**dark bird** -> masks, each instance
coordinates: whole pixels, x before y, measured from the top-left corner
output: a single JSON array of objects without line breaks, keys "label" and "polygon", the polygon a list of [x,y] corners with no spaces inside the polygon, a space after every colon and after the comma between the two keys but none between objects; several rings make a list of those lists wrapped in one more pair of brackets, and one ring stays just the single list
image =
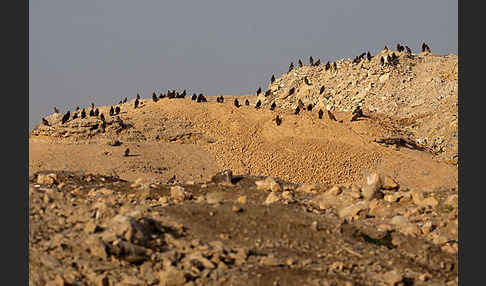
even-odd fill
[{"label": "dark bird", "polygon": [[201,93],[200,93],[196,100],[196,102],[200,103],[201,102],[207,102],[207,100],[205,96]]},{"label": "dark bird", "polygon": [[266,91],[264,95],[266,97],[270,95],[271,94],[271,90],[270,89]]},{"label": "dark bird", "polygon": [[293,94],[295,92],[295,88],[293,86],[289,91],[289,96]]},{"label": "dark bird", "polygon": [[372,57],[370,52],[368,51],[366,56],[367,56],[368,61],[371,61]]},{"label": "dark bird", "polygon": [[100,120],[104,122],[105,121],[105,117],[104,114],[100,114]]},{"label": "dark bird", "polygon": [[125,97],[123,101],[123,103],[126,103],[127,101],[127,97]]},{"label": "dark bird", "polygon": [[162,92],[159,96],[159,99],[162,99],[166,97],[167,96],[163,93]]},{"label": "dark bird", "polygon": [[333,121],[337,121],[335,117],[331,112],[330,110],[327,110],[328,115],[329,119]]},{"label": "dark bird", "polygon": [[320,89],[320,93],[318,94],[322,94],[324,91],[326,87],[324,86],[326,85],[322,85],[322,87]]},{"label": "dark bird", "polygon": [[91,103],[91,106],[93,110],[95,105],[94,103]]},{"label": "dark bird", "polygon": [[99,109],[97,108],[94,113],[95,116],[98,116],[99,114]]},{"label": "dark bird", "polygon": [[271,82],[272,84],[275,80],[275,76],[273,74],[271,78]]},{"label": "dark bird", "polygon": [[194,93],[191,99],[195,101],[196,99],[197,101],[197,95]]},{"label": "dark bird", "polygon": [[184,97],[185,99],[186,94],[187,94],[185,89],[181,95],[183,99]]},{"label": "dark bird", "polygon": [[137,93],[136,99],[140,99],[141,98],[139,94]]},{"label": "dark bird", "polygon": [[300,67],[303,67],[303,64],[301,60],[299,58],[298,63],[299,68]]},{"label": "dark bird", "polygon": [[234,104],[238,109],[240,106],[240,105],[237,98],[236,100],[235,98],[234,103]]},{"label": "dark bird", "polygon": [[139,104],[139,100],[137,98],[134,103],[134,108],[137,108]]},{"label": "dark bird", "polygon": [[59,109],[58,111],[57,107],[54,107],[54,111],[55,113],[59,113]]},{"label": "dark bird", "polygon": [[119,102],[119,104],[122,104],[123,103],[121,99]]},{"label": "dark bird", "polygon": [[294,113],[296,115],[298,115],[300,111],[300,106],[297,106]]},{"label": "dark bird", "polygon": [[303,101],[300,99],[298,101],[298,105],[300,108],[300,109],[304,110],[305,108]]},{"label": "dark bird", "polygon": [[158,98],[155,92],[154,92],[152,96],[152,100],[155,102],[159,101],[158,100]]},{"label": "dark bird", "polygon": [[309,59],[310,66],[313,66],[313,59],[311,55]]},{"label": "dark bird", "polygon": [[250,105],[250,102],[247,98],[245,101],[245,105],[248,106]]},{"label": "dark bird", "polygon": [[333,64],[333,67],[336,71],[337,69],[337,64],[335,61]]},{"label": "dark bird", "polygon": [[351,121],[354,121],[358,119],[359,118],[364,116],[362,111],[361,106],[358,105],[353,111],[353,113],[352,111],[353,117],[352,116]]},{"label": "dark bird", "polygon": [[121,107],[117,106],[115,108],[115,113],[117,116],[120,112],[120,108]]},{"label": "dark bird", "polygon": [[105,132],[106,126],[106,121],[103,120],[101,124],[101,128],[103,133]]},{"label": "dark bird", "polygon": [[76,110],[77,112],[80,108],[78,105],[76,108]]},{"label": "dark bird", "polygon": [[384,50],[387,51],[388,49],[386,45],[385,44]]},{"label": "dark bird", "polygon": [[95,113],[93,109],[90,109],[89,116],[91,117],[95,116]]},{"label": "dark bird", "polygon": [[292,61],[291,64],[290,64],[288,72],[292,71],[294,69],[294,65]]},{"label": "dark bird", "polygon": [[313,105],[311,104],[310,103],[307,107],[307,111],[312,111]]},{"label": "dark bird", "polygon": [[259,87],[256,93],[257,97],[261,92],[261,87]]},{"label": "dark bird", "polygon": [[396,50],[399,52],[403,51],[402,50],[402,46],[398,43],[396,47]]},{"label": "dark bird", "polygon": [[218,97],[217,98],[217,102],[220,103],[224,103],[224,99],[222,95]]},{"label": "dark bird", "polygon": [[81,117],[82,119],[86,118],[86,113],[85,109],[82,109],[81,113]]},{"label": "dark bird", "polygon": [[422,52],[425,52],[426,48],[426,46],[425,41],[422,45]]},{"label": "dark bird", "polygon": [[44,118],[42,118],[42,121],[43,125],[48,126],[50,126],[49,122]]},{"label": "dark bird", "polygon": [[279,116],[278,114],[275,119],[276,125],[279,126],[281,125],[282,121],[282,120]]},{"label": "dark bird", "polygon": [[383,66],[385,62],[384,63],[384,59],[382,55],[380,58],[380,62],[382,66]]},{"label": "dark bird", "polygon": [[304,79],[305,84],[310,85],[311,85],[311,84],[307,76],[305,76]]},{"label": "dark bird", "polygon": [[274,101],[270,107],[270,110],[272,111],[276,108],[276,104]]},{"label": "dark bird", "polygon": [[320,118],[321,120],[323,116],[323,112],[321,108],[318,113],[319,120]]},{"label": "dark bird", "polygon": [[430,53],[431,52],[429,46],[428,45],[424,43],[423,50],[424,51]]},{"label": "dark bird", "polygon": [[407,46],[405,46],[405,48],[408,54],[411,55],[412,53],[411,49]]},{"label": "dark bird", "polygon": [[62,117],[62,124],[66,123],[69,119],[70,115],[70,111],[66,111],[68,112]]},{"label": "dark bird", "polygon": [[124,153],[124,156],[127,157],[129,156],[129,152],[130,152],[129,148],[127,148]]},{"label": "dark bird", "polygon": [[78,114],[76,113],[75,112],[72,118],[73,120],[78,118]]},{"label": "dark bird", "polygon": [[321,62],[320,63],[320,59],[319,59],[315,62],[314,66],[319,66]]},{"label": "dark bird", "polygon": [[111,106],[109,111],[109,115],[112,116],[114,115],[114,110],[113,106]]},{"label": "dark bird", "polygon": [[255,108],[258,108],[256,109],[260,108],[261,104],[262,104],[261,100],[258,100],[255,106]]},{"label": "dark bird", "polygon": [[328,61],[325,66],[325,69],[326,71],[330,69],[330,62]]}]

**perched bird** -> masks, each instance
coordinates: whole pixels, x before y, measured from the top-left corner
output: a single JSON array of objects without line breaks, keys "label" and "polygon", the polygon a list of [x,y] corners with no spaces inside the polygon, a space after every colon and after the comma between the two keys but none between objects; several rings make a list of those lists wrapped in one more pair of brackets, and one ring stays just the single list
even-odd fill
[{"label": "perched bird", "polygon": [[305,109],[305,107],[303,102],[300,98],[298,101],[298,107],[299,105],[300,109],[304,110],[302,109]]},{"label": "perched bird", "polygon": [[73,120],[78,118],[78,114],[76,113],[75,112],[72,118]]},{"label": "perched bird", "polygon": [[196,99],[197,101],[197,95],[194,93],[191,99],[195,101]]},{"label": "perched bird", "polygon": [[388,51],[388,49],[386,45],[385,44],[384,50],[387,51]]},{"label": "perched bird", "polygon": [[158,98],[155,92],[154,92],[152,96],[152,100],[155,102],[159,101],[158,100]]},{"label": "perched bird", "polygon": [[282,120],[279,116],[278,114],[275,119],[276,125],[279,126],[281,125]]},{"label": "perched bird", "polygon": [[328,116],[330,120],[337,121],[335,117],[331,112],[330,110],[327,110]]},{"label": "perched bird", "polygon": [[134,103],[134,108],[137,108],[139,104],[139,100],[137,98]]},{"label": "perched bird", "polygon": [[59,109],[58,111],[57,107],[54,107],[54,111],[55,113],[59,113]]},{"label": "perched bird", "polygon": [[162,99],[166,97],[167,96],[163,93],[162,92],[159,96],[159,99]]},{"label": "perched bird", "polygon": [[123,103],[126,103],[127,101],[127,97],[125,97],[123,101]]},{"label": "perched bird", "polygon": [[104,114],[100,114],[100,118],[102,122],[103,121],[104,123],[105,119]]},{"label": "perched bird", "polygon": [[311,104],[310,103],[307,107],[307,111],[312,111],[313,105]]},{"label": "perched bird", "polygon": [[431,52],[430,47],[428,45],[424,43],[425,45],[425,51],[429,53]]},{"label": "perched bird", "polygon": [[311,55],[309,59],[310,66],[313,66],[313,59]]},{"label": "perched bird", "polygon": [[356,121],[358,118],[363,117],[363,112],[360,105],[358,105],[353,111],[353,113],[352,111],[353,117],[352,116],[351,121]]},{"label": "perched bird", "polygon": [[405,48],[407,52],[407,54],[411,55],[412,53],[411,49],[407,46],[405,46]]},{"label": "perched bird", "polygon": [[294,113],[296,115],[298,115],[300,111],[300,106],[297,106]]},{"label": "perched bird", "polygon": [[103,133],[105,132],[106,125],[106,121],[103,120],[101,124],[101,128]]},{"label": "perched bird", "polygon": [[288,72],[292,71],[294,68],[293,62],[290,63],[292,64],[290,64]]},{"label": "perched bird", "polygon": [[333,67],[336,71],[337,69],[337,64],[335,61],[333,64]]},{"label": "perched bird", "polygon": [[237,98],[236,100],[235,98],[234,103],[234,104],[238,109],[240,106],[240,105]]},{"label": "perched bird", "polygon": [[425,52],[426,48],[426,46],[425,41],[422,45],[422,52]]},{"label": "perched bird", "polygon": [[266,91],[264,95],[266,97],[270,95],[271,94],[271,90],[270,89]]},{"label": "perched bird", "polygon": [[141,98],[138,92],[136,98],[136,99],[140,99]]},{"label": "perched bird", "polygon": [[272,84],[275,80],[275,76],[273,74],[271,78],[271,82]]},{"label": "perched bird", "polygon": [[95,105],[94,103],[91,103],[91,106],[93,110]]},{"label": "perched bird", "polygon": [[321,120],[323,116],[323,112],[321,108],[318,113],[319,120],[320,118]]},{"label": "perched bird", "polygon": [[262,104],[261,100],[258,100],[255,106],[255,108],[258,108],[256,109],[260,108],[261,104]]},{"label": "perched bird", "polygon": [[250,102],[247,98],[245,101],[245,105],[248,106],[250,105]]},{"label": "perched bird", "polygon": [[82,119],[86,118],[86,112],[84,108],[83,108],[81,112],[81,117]]},{"label": "perched bird", "polygon": [[325,66],[325,69],[326,71],[330,69],[330,62],[328,61]]},{"label": "perched bird", "polygon": [[303,67],[303,64],[301,60],[299,58],[298,63],[299,68],[300,67]]},{"label": "perched bird", "polygon": [[311,85],[311,84],[307,76],[304,77],[304,81],[307,85]]},{"label": "perched bird", "polygon": [[370,52],[368,51],[366,56],[367,56],[368,61],[371,61],[372,57]]},{"label": "perched bird", "polygon": [[383,66],[385,62],[383,56],[380,57],[380,62],[382,66]]},{"label": "perched bird", "polygon": [[42,118],[42,121],[43,125],[48,126],[50,126],[49,122],[44,118]]},{"label": "perched bird", "polygon": [[114,115],[114,110],[113,106],[111,106],[109,111],[109,115],[112,116]]},{"label": "perched bird", "polygon": [[270,110],[272,111],[276,108],[276,104],[274,101],[270,107]]},{"label": "perched bird", "polygon": [[207,100],[205,96],[201,93],[200,93],[196,100],[196,102],[200,103],[201,102],[207,102]]},{"label": "perched bird", "polygon": [[119,104],[122,104],[123,103],[121,99],[119,102]]},{"label": "perched bird", "polygon": [[97,107],[94,113],[95,116],[98,116],[99,114],[99,110]]},{"label": "perched bird", "polygon": [[127,148],[124,153],[124,156],[127,157],[129,156],[129,152],[130,152],[129,148]]},{"label": "perched bird", "polygon": [[320,63],[320,59],[319,59],[315,62],[314,66],[319,66],[321,62]]},{"label": "perched bird", "polygon": [[117,105],[115,109],[115,113],[117,116],[120,112],[120,107],[118,106]]},{"label": "perched bird", "polygon": [[293,86],[289,91],[289,96],[293,94],[295,92],[295,88]]},{"label": "perched bird", "polygon": [[70,115],[70,111],[66,111],[68,112],[62,117],[62,121],[61,119],[62,124],[66,123],[69,119]]},{"label": "perched bird", "polygon": [[80,108],[78,105],[76,108],[76,110],[77,112]]},{"label": "perched bird", "polygon": [[93,109],[91,109],[89,113],[90,118],[91,117],[95,116],[95,113]]},{"label": "perched bird", "polygon": [[322,94],[324,91],[326,87],[324,86],[326,85],[322,85],[322,88],[321,86],[319,94]]},{"label": "perched bird", "polygon": [[257,97],[261,92],[261,87],[259,87],[256,93]]},{"label": "perched bird", "polygon": [[186,90],[185,89],[181,95],[181,98],[185,98],[186,94]]}]

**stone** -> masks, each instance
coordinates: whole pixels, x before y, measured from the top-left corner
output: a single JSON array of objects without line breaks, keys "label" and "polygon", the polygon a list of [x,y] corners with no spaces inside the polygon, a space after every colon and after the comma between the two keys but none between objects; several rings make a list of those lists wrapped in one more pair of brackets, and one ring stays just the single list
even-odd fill
[{"label": "stone", "polygon": [[112,239],[122,238],[129,242],[132,242],[139,245],[145,246],[148,241],[148,235],[143,225],[132,217],[118,214],[108,223],[109,227],[101,234],[101,238],[106,242],[112,242]]},{"label": "stone", "polygon": [[90,235],[84,242],[87,249],[89,249],[90,253],[94,256],[102,259],[105,260],[107,259],[108,255],[106,251],[106,246],[102,240],[98,237],[94,235]]},{"label": "stone", "polygon": [[386,82],[389,78],[390,77],[389,73],[386,73],[382,75],[379,77],[379,82],[382,83]]},{"label": "stone", "polygon": [[383,176],[382,181],[381,188],[387,190],[397,190],[399,186],[398,185],[391,177],[387,176]]},{"label": "stone", "polygon": [[114,191],[106,188],[102,188],[98,190],[98,192],[106,196],[110,196],[114,194]]},{"label": "stone", "polygon": [[267,266],[277,266],[281,265],[280,261],[272,254],[268,254],[270,255],[261,258],[260,260],[260,264]]},{"label": "stone", "polygon": [[37,184],[46,185],[52,185],[57,183],[57,175],[53,173],[49,174],[38,174],[37,177]]},{"label": "stone", "polygon": [[367,176],[366,180],[366,184],[372,186],[374,186],[378,189],[380,189],[382,184],[381,179],[379,174],[375,172]]},{"label": "stone", "polygon": [[266,191],[271,190],[269,191],[276,192],[281,191],[282,188],[281,187],[279,183],[275,181],[275,179],[271,177],[268,177],[264,180],[258,181],[254,181],[257,186],[257,190],[262,190]]},{"label": "stone", "polygon": [[432,195],[427,198],[425,198],[424,193],[423,191],[413,191],[412,194],[412,198],[414,203],[419,206],[427,206],[436,207],[438,204],[438,202]]},{"label": "stone", "polygon": [[279,199],[278,195],[275,194],[277,193],[271,192],[267,197],[265,201],[264,200],[264,204],[268,205],[279,201]]},{"label": "stone", "polygon": [[403,281],[403,275],[397,271],[395,270],[391,270],[393,271],[389,271],[383,274],[382,273],[381,280],[386,283],[388,284],[386,285],[390,285],[394,286]]},{"label": "stone", "polygon": [[177,268],[173,266],[167,266],[169,267],[164,267],[164,270],[159,272],[158,274],[159,280],[159,285],[164,286],[178,286],[183,284],[187,281],[183,272]]},{"label": "stone", "polygon": [[319,191],[320,190],[320,186],[316,184],[304,184],[300,186],[295,190],[298,192],[311,193],[315,193]]},{"label": "stone", "polygon": [[189,192],[185,191],[185,190],[183,187],[179,186],[173,186],[172,188],[171,186],[170,193],[171,197],[176,201],[181,202],[185,200],[190,199],[192,196],[193,195]]},{"label": "stone", "polygon": [[232,184],[233,176],[232,172],[230,169],[226,169],[222,171],[213,176],[212,175],[211,181],[217,184]]},{"label": "stone", "polygon": [[398,225],[404,225],[409,223],[408,217],[404,216],[394,216],[390,221],[391,224]]},{"label": "stone", "polygon": [[458,195],[456,194],[452,194],[454,195],[450,195],[445,201],[444,204],[447,206],[457,207],[458,205]]},{"label": "stone", "polygon": [[222,192],[212,192],[206,195],[206,199],[209,204],[217,204],[223,201],[224,195],[224,193]]},{"label": "stone", "polygon": [[236,213],[242,212],[244,210],[239,206],[235,205],[232,207],[232,211]]},{"label": "stone", "polygon": [[238,203],[243,204],[247,204],[247,196],[242,196],[238,197]]},{"label": "stone", "polygon": [[338,214],[340,218],[353,217],[359,213],[359,212],[368,208],[369,207],[369,203],[366,201],[360,201],[358,203],[343,207],[344,208],[339,209]]},{"label": "stone", "polygon": [[369,201],[377,197],[379,189],[377,185],[372,185],[366,184],[368,185],[364,185],[361,189],[361,194],[363,198],[364,199],[368,201]]},{"label": "stone", "polygon": [[342,193],[342,191],[341,187],[336,185],[336,186],[331,187],[330,189],[325,192],[328,193],[328,194],[333,196],[337,196]]},{"label": "stone", "polygon": [[319,231],[319,226],[317,221],[313,221],[311,224],[311,229],[314,231]]}]

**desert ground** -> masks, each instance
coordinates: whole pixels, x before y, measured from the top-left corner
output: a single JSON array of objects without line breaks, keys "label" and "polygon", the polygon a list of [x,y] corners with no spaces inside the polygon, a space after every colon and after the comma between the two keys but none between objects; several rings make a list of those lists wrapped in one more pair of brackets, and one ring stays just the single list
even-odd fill
[{"label": "desert ground", "polygon": [[[223,95],[224,103],[216,102],[216,96],[207,96],[207,102],[196,102],[190,97],[153,100],[150,95],[143,95],[138,107],[134,109],[134,95],[125,103],[112,103],[121,109],[119,115],[109,116],[110,106],[96,106],[106,119],[104,129],[99,116],[72,119],[72,114],[82,112],[71,110],[71,118],[62,124],[63,113],[53,113],[31,131],[29,139],[29,278],[31,285],[423,285],[458,285],[458,246],[457,55],[411,54],[385,49],[371,59],[353,63],[351,59],[336,61],[337,69],[305,65],[281,74],[259,94]],[[393,54],[399,55],[395,63],[380,64],[380,58]],[[299,100],[313,109],[294,114]],[[352,121],[353,109],[361,105],[364,116]],[[320,109],[325,112],[322,120],[317,116]],[[277,114],[283,121],[279,126],[275,121]],[[328,118],[327,109],[335,116],[336,120]],[[238,108],[233,104],[236,98],[242,106]],[[269,110],[274,101],[277,108]]]}]

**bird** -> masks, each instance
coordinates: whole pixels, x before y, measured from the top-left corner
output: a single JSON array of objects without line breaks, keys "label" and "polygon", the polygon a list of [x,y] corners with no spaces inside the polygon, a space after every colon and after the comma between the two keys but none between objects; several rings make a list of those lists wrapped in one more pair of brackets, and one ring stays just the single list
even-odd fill
[{"label": "bird", "polygon": [[383,56],[380,57],[380,62],[382,66],[383,66],[385,62]]},{"label": "bird", "polygon": [[307,107],[307,111],[312,111],[313,106],[311,105],[313,104],[309,104]]},{"label": "bird", "polygon": [[103,133],[105,132],[106,125],[106,121],[103,120],[101,124],[101,128]]},{"label": "bird", "polygon": [[68,112],[62,117],[61,123],[63,124],[66,123],[69,119],[70,115],[70,111],[66,111]]},{"label": "bird", "polygon": [[352,111],[353,116],[350,121],[356,121],[358,118],[363,117],[363,112],[360,105],[358,105],[353,111],[353,113]]},{"label": "bird", "polygon": [[75,112],[72,118],[73,120],[78,118],[78,114],[76,113]]},{"label": "bird", "polygon": [[279,116],[278,114],[275,119],[276,125],[279,126],[281,125],[282,120]]},{"label": "bird", "polygon": [[117,105],[115,109],[115,113],[117,116],[120,112],[120,107],[118,106]]},{"label": "bird", "polygon": [[234,103],[234,104],[238,109],[240,106],[240,105],[237,98],[236,100],[235,98]]},{"label": "bird", "polygon": [[335,61],[333,64],[333,67],[336,71],[337,69],[337,64]]},{"label": "bird", "polygon": [[91,108],[94,109],[95,104],[93,103],[91,103]]},{"label": "bird", "polygon": [[385,44],[384,50],[387,51],[388,51],[388,49],[386,45]]},{"label": "bird", "polygon": [[48,126],[50,126],[49,122],[44,118],[42,118],[42,121],[43,125]]},{"label": "bird", "polygon": [[299,68],[300,67],[303,67],[303,64],[301,60],[299,58],[298,63]]},{"label": "bird", "polygon": [[127,97],[125,97],[123,101],[123,103],[126,103],[127,101]]},{"label": "bird", "polygon": [[298,106],[301,107],[299,108],[303,110],[305,107],[303,102],[300,98],[298,101]]},{"label": "bird", "polygon": [[136,99],[140,99],[141,98],[138,92],[136,98]]},{"label": "bird", "polygon": [[197,101],[197,95],[194,93],[191,99],[195,101],[196,99]]},{"label": "bird", "polygon": [[84,108],[83,108],[81,112],[81,117],[82,119],[86,118],[86,112]]},{"label": "bird", "polygon": [[290,63],[292,64],[290,64],[288,72],[292,71],[294,68],[293,62]]},{"label": "bird", "polygon": [[185,89],[181,95],[181,98],[185,98],[186,94],[186,90]]},{"label": "bird", "polygon": [[112,116],[114,115],[114,110],[113,106],[111,106],[109,111],[109,115]]},{"label": "bird", "polygon": [[273,74],[271,78],[271,82],[272,84],[275,80],[275,76]]},{"label": "bird", "polygon": [[260,108],[261,104],[262,104],[261,100],[258,100],[255,106],[255,108],[258,108],[256,109]]},{"label": "bird", "polygon": [[201,93],[200,93],[196,100],[196,102],[200,103],[201,102],[207,102],[207,100],[205,96]]},{"label": "bird", "polygon": [[250,105],[250,103],[248,99],[245,100],[245,105],[248,106]]},{"label": "bird", "polygon": [[91,117],[95,116],[94,110],[92,108],[89,113],[90,118]]},{"label": "bird", "polygon": [[304,81],[307,85],[311,85],[311,84],[307,76],[304,77]]},{"label": "bird", "polygon": [[372,57],[370,52],[368,51],[366,56],[367,56],[368,61],[372,61],[371,60]]},{"label": "bird", "polygon": [[295,92],[295,88],[293,86],[289,91],[289,96],[293,94]]},{"label": "bird", "polygon": [[318,113],[319,120],[320,118],[321,120],[323,116],[323,112],[321,108]]},{"label": "bird", "polygon": [[320,64],[320,59],[319,59],[315,62],[314,66],[319,66]]},{"label": "bird", "polygon": [[59,109],[56,108],[58,107],[54,107],[54,111],[55,113],[59,113]]},{"label": "bird", "polygon": [[270,107],[270,110],[272,111],[276,108],[276,104],[274,101]]},{"label": "bird", "polygon": [[95,116],[98,116],[99,114],[99,110],[97,107],[94,113]]},{"label": "bird", "polygon": [[294,113],[296,115],[298,115],[300,111],[300,106],[297,106]]},{"label": "bird", "polygon": [[122,100],[121,101],[120,99],[119,104],[122,104]]},{"label": "bird", "polygon": [[155,102],[159,101],[158,100],[158,98],[155,92],[154,92],[152,96],[152,100]]},{"label": "bird", "polygon": [[259,87],[256,93],[257,97],[261,92],[261,87]]},{"label": "bird", "polygon": [[313,59],[311,55],[309,59],[310,66],[313,66]]},{"label": "bird", "polygon": [[134,108],[137,108],[139,104],[139,100],[137,98],[134,103]]},{"label": "bird", "polygon": [[167,96],[163,93],[162,92],[159,96],[159,99],[162,99],[166,97]]},{"label": "bird", "polygon": [[326,71],[330,69],[330,62],[328,61],[325,66],[325,69]]},{"label": "bird", "polygon": [[318,94],[322,94],[324,91],[326,87],[324,86],[326,85],[322,85],[322,87],[320,89],[320,93]]},{"label": "bird", "polygon": [[80,108],[78,105],[76,108],[76,110],[77,112]]},{"label": "bird", "polygon": [[105,119],[104,114],[100,114],[100,118],[102,122],[103,121],[104,123]]},{"label": "bird", "polygon": [[412,53],[411,49],[407,46],[405,46],[405,48],[408,54],[411,55]]},{"label": "bird", "polygon": [[425,41],[422,45],[422,52],[425,52],[426,48],[426,46]]},{"label": "bird", "polygon": [[127,157],[129,156],[129,152],[130,152],[129,148],[127,148],[124,153],[124,156]]},{"label": "bird", "polygon": [[330,120],[337,121],[335,117],[331,112],[330,110],[327,110],[328,116]]},{"label": "bird", "polygon": [[266,91],[264,95],[266,97],[270,95],[271,94],[271,90],[270,89]]}]

